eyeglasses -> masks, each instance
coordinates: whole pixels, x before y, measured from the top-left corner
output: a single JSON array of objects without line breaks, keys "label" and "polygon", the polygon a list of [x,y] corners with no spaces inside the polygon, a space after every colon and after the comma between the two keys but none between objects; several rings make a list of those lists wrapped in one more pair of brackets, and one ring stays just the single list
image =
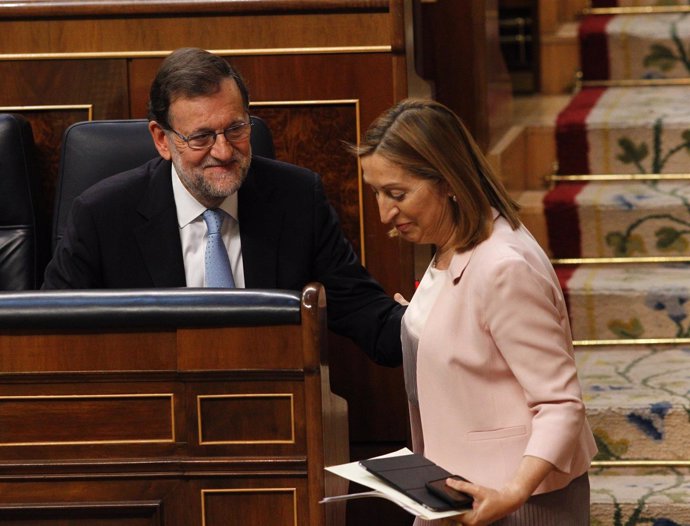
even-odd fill
[{"label": "eyeglasses", "polygon": [[217,136],[222,134],[228,142],[234,143],[246,139],[250,135],[253,122],[241,122],[233,125],[219,132],[207,132],[195,134],[186,137],[172,128],[168,129],[171,131],[187,144],[190,149],[195,150],[203,150],[212,148],[216,141]]}]

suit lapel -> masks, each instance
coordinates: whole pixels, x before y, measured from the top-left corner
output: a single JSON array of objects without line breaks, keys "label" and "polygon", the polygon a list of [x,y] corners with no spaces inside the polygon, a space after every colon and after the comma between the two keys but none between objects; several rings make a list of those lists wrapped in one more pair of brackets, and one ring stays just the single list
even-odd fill
[{"label": "suit lapel", "polygon": [[278,288],[278,242],[282,228],[284,211],[277,199],[273,199],[273,192],[266,177],[259,185],[254,168],[250,168],[248,175],[238,193],[238,210],[245,281],[246,288]]},{"label": "suit lapel", "polygon": [[135,235],[147,269],[152,279],[154,287],[185,287],[186,283],[182,251],[178,228],[177,215],[171,183],[171,162],[163,161],[154,168],[148,193],[141,200],[138,211],[144,217],[144,222],[135,229]]}]

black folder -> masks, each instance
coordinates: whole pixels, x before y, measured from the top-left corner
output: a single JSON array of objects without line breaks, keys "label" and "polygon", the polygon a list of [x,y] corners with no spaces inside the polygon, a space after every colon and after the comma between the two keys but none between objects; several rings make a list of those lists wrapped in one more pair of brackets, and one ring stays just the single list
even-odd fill
[{"label": "black folder", "polygon": [[448,511],[458,509],[428,491],[426,483],[435,480],[453,477],[451,473],[421,455],[413,453],[413,454],[361,460],[360,465],[402,493],[431,510],[436,511]]}]

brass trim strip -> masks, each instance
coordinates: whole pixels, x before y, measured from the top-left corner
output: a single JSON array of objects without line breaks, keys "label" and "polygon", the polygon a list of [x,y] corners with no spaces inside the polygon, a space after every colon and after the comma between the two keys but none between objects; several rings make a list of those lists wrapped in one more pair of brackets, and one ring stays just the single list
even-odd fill
[{"label": "brass trim strip", "polygon": [[293,522],[294,526],[297,526],[297,488],[293,487],[282,488],[278,487],[274,487],[270,488],[236,488],[214,489],[201,489],[201,504],[202,526],[206,526],[206,515],[205,500],[206,494],[217,493],[292,493],[293,501]]},{"label": "brass trim strip", "polygon": [[638,257],[615,257],[581,258],[552,258],[550,262],[554,265],[580,265],[603,264],[645,264],[668,263],[681,263],[690,262],[690,256],[640,256]]},{"label": "brass trim strip", "polygon": [[[329,104],[333,105],[344,104],[351,104],[355,106],[356,129],[356,142],[358,147],[361,139],[361,112],[360,99],[331,99],[329,100],[308,100],[276,101],[265,101],[251,102],[249,106],[262,107],[275,106],[324,105]],[[358,197],[359,229],[361,253],[360,259],[363,266],[366,266],[366,252],[365,233],[364,229],[365,225],[364,217],[363,186],[361,174],[361,165],[359,159],[357,159],[358,173]]]},{"label": "brass trim strip", "polygon": [[86,110],[89,121],[93,119],[93,104],[73,104],[71,105],[41,105],[19,106],[0,106],[0,112],[13,112],[36,111],[49,111],[72,110]]},{"label": "brass trim strip", "polygon": [[92,399],[113,399],[117,398],[121,399],[140,398],[169,398],[170,402],[170,409],[171,437],[167,439],[127,440],[95,440],[73,441],[17,442],[0,442],[0,447],[33,446],[59,446],[82,445],[99,445],[132,444],[172,443],[176,442],[175,431],[174,393],[134,393],[126,394],[99,394],[77,395],[32,395],[10,396],[0,396],[0,402],[4,400],[36,400],[40,399],[51,400]]},{"label": "brass trim strip", "polygon": [[551,175],[546,178],[551,182],[567,181],[655,181],[678,180],[690,180],[690,173],[671,173],[667,174],[595,174]]},{"label": "brass trim strip", "polygon": [[359,105],[359,99],[329,99],[321,100],[315,99],[313,100],[288,100],[266,101],[265,100],[259,101],[254,101],[250,102],[250,106],[255,106],[259,107],[266,106],[293,106],[328,105],[348,104]]},{"label": "brass trim strip", "polygon": [[579,80],[579,86],[584,88],[589,87],[618,87],[627,88],[648,87],[671,86],[685,86],[690,85],[690,78],[685,77],[681,78],[657,79],[623,79],[601,80]]},{"label": "brass trim strip", "polygon": [[[293,393],[243,393],[240,394],[197,395],[197,412],[198,434],[198,445],[206,446],[211,445],[228,445],[232,444],[236,445],[271,444],[295,444],[295,418],[294,397]],[[203,424],[201,414],[201,407],[203,399],[231,399],[234,398],[285,398],[289,400],[290,404],[290,412],[291,438],[286,440],[229,440],[207,441],[203,440]]]},{"label": "brass trim strip", "polygon": [[631,339],[587,340],[573,340],[573,346],[576,347],[611,346],[626,346],[659,345],[667,345],[671,346],[676,345],[683,345],[690,344],[690,338],[649,338],[641,339]]},{"label": "brass trim strip", "polygon": [[[373,45],[371,46],[329,46],[271,48],[227,49],[208,50],[213,53],[222,56],[247,56],[270,55],[305,55],[328,54],[363,54],[392,53],[393,49],[391,45]],[[157,51],[110,51],[88,52],[16,53],[0,53],[0,61],[57,60],[104,59],[164,58],[174,50],[159,50]]]},{"label": "brass trim strip", "polygon": [[592,467],[690,467],[690,460],[612,460],[594,460],[591,464]]},{"label": "brass trim strip", "polygon": [[585,8],[581,11],[583,15],[607,15],[611,14],[615,15],[624,14],[622,15],[630,14],[632,15],[643,14],[676,13],[681,13],[690,12],[690,6],[686,5],[679,5],[675,6],[638,6],[616,7],[605,7],[595,8],[589,7]]}]

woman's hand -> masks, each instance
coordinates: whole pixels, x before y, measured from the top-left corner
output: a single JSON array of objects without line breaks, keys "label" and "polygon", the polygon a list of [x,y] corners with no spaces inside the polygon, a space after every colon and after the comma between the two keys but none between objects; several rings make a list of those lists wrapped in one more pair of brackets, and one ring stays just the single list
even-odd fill
[{"label": "woman's hand", "polygon": [[455,489],[470,494],[474,499],[472,510],[453,519],[459,524],[470,526],[484,526],[506,516],[515,511],[526,502],[539,485],[555,467],[545,460],[536,457],[525,455],[522,460],[512,480],[500,491],[457,480],[448,479],[446,484]]},{"label": "woman's hand", "polygon": [[409,305],[409,301],[404,298],[401,293],[395,293],[394,296],[394,300],[400,304],[404,306]]},{"label": "woman's hand", "polygon": [[474,500],[472,510],[465,513],[452,519],[458,524],[470,526],[484,526],[508,515],[518,509],[527,499],[506,488],[503,492],[469,483],[451,479],[447,479],[447,484],[453,488],[471,495]]}]

